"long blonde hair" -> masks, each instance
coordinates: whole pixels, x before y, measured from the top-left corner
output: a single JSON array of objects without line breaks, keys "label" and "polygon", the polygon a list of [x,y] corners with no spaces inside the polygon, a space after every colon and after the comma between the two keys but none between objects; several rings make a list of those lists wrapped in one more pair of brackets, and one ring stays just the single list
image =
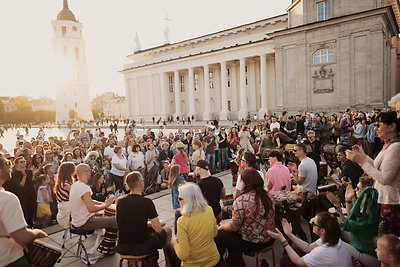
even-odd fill
[{"label": "long blonde hair", "polygon": [[181,211],[182,215],[190,216],[192,211],[193,212],[202,211],[204,212],[208,206],[207,202],[204,197],[199,186],[196,184],[192,183],[188,182],[190,183],[186,183],[179,187],[179,196],[183,198],[184,203],[183,207]]},{"label": "long blonde hair", "polygon": [[175,164],[170,168],[169,177],[168,183],[170,188],[176,188],[176,184],[178,177],[180,173],[180,165],[176,164]]}]

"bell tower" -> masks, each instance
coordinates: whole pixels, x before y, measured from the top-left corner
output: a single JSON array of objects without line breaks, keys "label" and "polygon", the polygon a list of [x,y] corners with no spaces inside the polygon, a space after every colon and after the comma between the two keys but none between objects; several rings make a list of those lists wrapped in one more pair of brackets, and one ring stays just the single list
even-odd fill
[{"label": "bell tower", "polygon": [[66,123],[71,120],[79,120],[88,121],[93,119],[90,101],[88,79],[88,69],[86,59],[85,42],[82,38],[82,31],[83,25],[76,20],[75,16],[69,8],[67,0],[63,0],[63,9],[57,14],[57,19],[52,21],[53,33],[53,37],[52,42],[56,60],[55,65],[58,75],[57,79],[56,106],[56,123]]}]

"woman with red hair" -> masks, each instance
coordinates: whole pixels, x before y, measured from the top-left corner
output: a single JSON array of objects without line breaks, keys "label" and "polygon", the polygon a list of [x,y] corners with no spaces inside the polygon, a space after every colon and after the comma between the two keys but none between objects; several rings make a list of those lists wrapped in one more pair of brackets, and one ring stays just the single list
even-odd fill
[{"label": "woman with red hair", "polygon": [[275,214],[273,202],[269,194],[264,188],[264,182],[257,170],[252,167],[241,172],[241,178],[242,188],[241,195],[237,198],[233,204],[232,213],[232,218],[230,222],[220,226],[218,234],[215,240],[222,259],[226,248],[230,253],[227,262],[230,266],[240,266],[240,253],[258,251],[271,245],[274,241],[266,231],[275,229]]}]

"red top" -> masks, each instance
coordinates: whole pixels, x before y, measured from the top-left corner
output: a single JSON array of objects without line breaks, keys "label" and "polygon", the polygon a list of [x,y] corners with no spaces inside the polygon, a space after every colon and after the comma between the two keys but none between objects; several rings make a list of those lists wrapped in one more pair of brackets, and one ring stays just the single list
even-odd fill
[{"label": "red top", "polygon": [[178,153],[174,155],[173,160],[175,160],[175,163],[179,165],[180,165],[180,174],[184,173],[188,173],[189,172],[188,163],[188,157],[186,153],[182,151],[183,155],[179,151]]}]

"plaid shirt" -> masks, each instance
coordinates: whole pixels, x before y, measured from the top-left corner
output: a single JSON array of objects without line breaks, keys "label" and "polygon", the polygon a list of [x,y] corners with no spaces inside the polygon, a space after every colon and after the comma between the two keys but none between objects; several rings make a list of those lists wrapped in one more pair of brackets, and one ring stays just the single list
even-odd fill
[{"label": "plaid shirt", "polygon": [[267,230],[275,231],[275,212],[273,208],[266,212],[261,200],[259,200],[258,207],[256,205],[255,194],[254,190],[238,197],[233,204],[232,219],[230,224],[232,231],[239,231],[243,239],[244,240],[255,243],[264,243],[268,242],[272,238],[268,235]]}]

